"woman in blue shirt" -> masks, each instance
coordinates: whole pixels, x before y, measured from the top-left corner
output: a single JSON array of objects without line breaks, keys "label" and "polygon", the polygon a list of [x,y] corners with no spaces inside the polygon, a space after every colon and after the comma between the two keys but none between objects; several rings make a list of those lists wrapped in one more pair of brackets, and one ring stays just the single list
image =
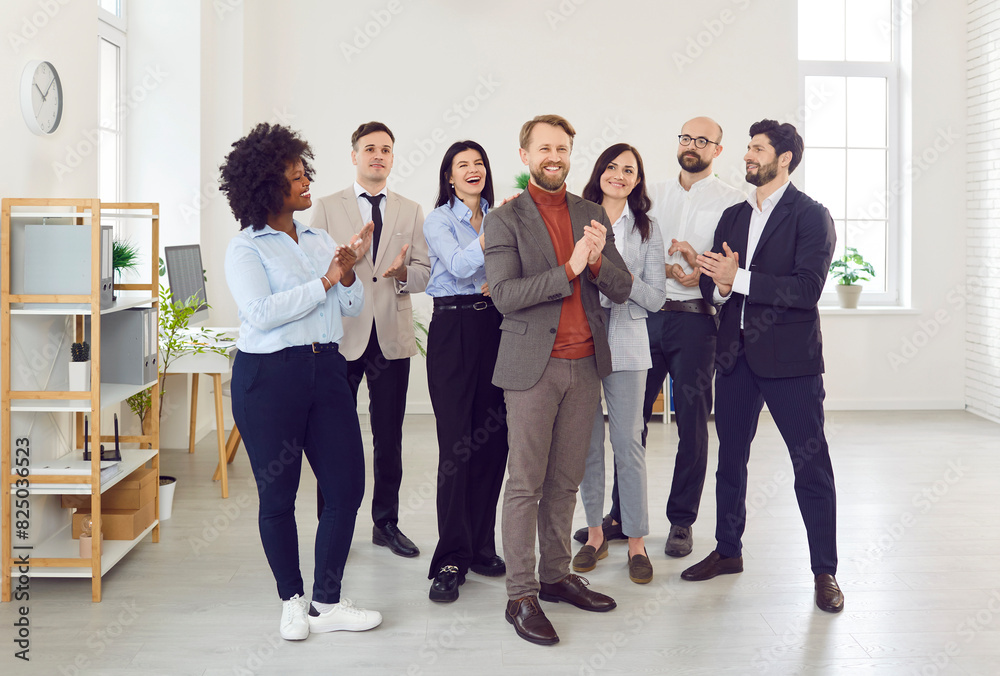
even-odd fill
[{"label": "woman in blue shirt", "polygon": [[433,580],[429,594],[431,601],[454,602],[468,570],[484,575],[497,577],[507,571],[495,549],[495,514],[507,458],[507,431],[503,392],[491,383],[499,346],[501,315],[490,300],[484,265],[483,219],[495,200],[488,157],[478,142],[462,141],[453,144],[446,152],[439,170],[439,194],[435,208],[422,225],[433,267],[426,291],[433,298],[434,310],[428,334],[427,365],[429,391],[436,418],[439,452],[437,506],[439,541],[432,558],[428,578]]},{"label": "woman in blue shirt", "polygon": [[[618,481],[623,533],[628,537],[628,565],[630,580],[640,584],[651,582],[653,571],[644,546],[644,537],[649,531],[645,455],[641,437],[643,424],[642,409],[647,371],[652,364],[646,322],[647,313],[660,311],[666,296],[664,243],[658,225],[647,215],[652,203],[646,194],[643,164],[638,151],[628,144],[618,143],[607,148],[598,159],[583,193],[584,198],[603,205],[612,224],[615,245],[634,279],[629,298],[624,304],[614,304],[602,295],[601,302],[607,313],[608,338],[612,359],[613,372],[602,379],[605,400],[607,404],[611,442]],[[588,540],[571,562],[576,572],[593,570],[598,560],[607,556],[608,543],[603,534],[602,522],[605,482],[604,459],[604,422],[601,407],[598,406],[583,480],[580,489],[588,524]]]},{"label": "woman in blue shirt", "polygon": [[[365,484],[363,449],[359,423],[338,345],[343,333],[341,315],[356,316],[363,306],[363,286],[355,281],[354,262],[371,245],[370,225],[347,246],[338,248],[327,232],[308,228],[292,218],[294,212],[310,208],[311,153],[310,145],[286,127],[261,123],[234,145],[221,168],[221,186],[242,229],[228,245],[225,262],[226,279],[237,305],[241,323],[232,381],[233,414],[247,450],[259,493],[259,526],[263,547],[284,604],[279,632],[285,640],[303,640],[311,633],[344,630],[358,631],[373,628],[382,622],[379,612],[360,609],[340,595],[342,577]],[[304,451],[328,501],[318,523],[315,545],[315,572],[311,608],[303,593],[294,507]]]}]

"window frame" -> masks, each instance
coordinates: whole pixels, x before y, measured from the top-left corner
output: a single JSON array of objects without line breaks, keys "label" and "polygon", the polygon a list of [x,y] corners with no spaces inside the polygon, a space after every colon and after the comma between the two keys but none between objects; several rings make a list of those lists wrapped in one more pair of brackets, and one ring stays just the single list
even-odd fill
[{"label": "window frame", "polygon": [[[903,213],[910,213],[907,204],[910,199],[910,177],[905,175],[907,145],[901,131],[905,128],[903,94],[901,86],[903,27],[900,0],[889,0],[891,4],[891,60],[884,62],[798,60],[799,109],[808,111],[806,77],[859,77],[884,78],[886,83],[886,198],[884,204],[886,220],[885,292],[867,290],[860,296],[859,307],[894,307],[904,305],[905,294],[904,271],[907,267],[903,252],[905,241]],[[820,306],[838,306],[836,288],[822,292]],[[810,156],[808,145],[802,163],[807,175]],[[845,213],[844,224],[845,239],[850,222],[866,219],[852,219]],[[808,113],[803,120],[803,133],[808,124]],[[838,249],[848,243],[838,241]],[[851,148],[845,140],[845,149]],[[845,184],[847,167],[845,163]]]},{"label": "window frame", "polygon": [[[103,125],[103,121],[100,117],[101,88],[103,84],[99,76],[98,83],[98,138],[102,131],[113,131],[117,136],[115,201],[122,202],[126,193],[126,174],[125,165],[126,155],[125,112],[126,91],[127,37],[125,32],[106,20],[105,17],[118,18],[99,7],[100,20],[98,21],[97,38],[98,62],[100,67],[101,42],[106,41],[118,48],[118,84],[116,96],[115,111],[117,125],[115,130],[111,130]],[[100,159],[105,150],[98,140],[99,165],[100,169]],[[104,196],[104,186],[98,185],[98,194]],[[120,3],[124,11],[124,0]],[[115,22],[124,25],[123,20]],[[99,182],[101,173],[99,168],[98,174]]]}]

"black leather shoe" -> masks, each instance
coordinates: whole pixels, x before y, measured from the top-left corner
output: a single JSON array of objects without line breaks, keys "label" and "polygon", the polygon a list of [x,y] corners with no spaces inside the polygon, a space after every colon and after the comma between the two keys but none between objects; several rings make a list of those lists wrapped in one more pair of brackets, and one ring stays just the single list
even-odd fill
[{"label": "black leather shoe", "polygon": [[815,576],[815,595],[817,607],[826,612],[834,613],[838,613],[842,611],[844,607],[844,597],[834,576],[830,574],[821,574]]},{"label": "black leather shoe", "polygon": [[[628,538],[622,533],[622,527],[620,523],[616,524],[612,523],[611,514],[605,516],[602,522],[602,528],[605,541],[618,540],[627,540]],[[573,536],[576,541],[585,545],[589,537],[589,532],[587,526],[576,531]]]},{"label": "black leather shoe", "polygon": [[553,645],[559,641],[559,637],[541,609],[535,596],[527,596],[508,602],[505,613],[506,620],[513,625],[518,636],[525,640],[538,645]]},{"label": "black leather shoe", "polygon": [[687,527],[671,525],[664,551],[666,555],[673,557],[683,557],[689,555],[692,550],[692,531],[691,527]]},{"label": "black leather shoe", "polygon": [[458,599],[459,595],[458,587],[464,580],[460,578],[459,569],[453,565],[444,565],[440,569],[434,579],[430,588],[429,597],[431,601],[445,603],[452,602]]},{"label": "black leather shoe", "polygon": [[372,542],[377,545],[389,547],[392,552],[398,556],[410,558],[415,557],[419,555],[419,550],[412,541],[401,532],[396,524],[392,523],[387,523],[381,528],[374,526],[373,530]]},{"label": "black leather shoe", "polygon": [[742,557],[722,557],[717,551],[713,551],[705,559],[683,571],[681,575],[682,579],[689,581],[701,581],[710,579],[722,574],[728,574],[739,573],[743,571]]},{"label": "black leather shoe", "polygon": [[504,560],[495,554],[493,557],[484,561],[472,564],[469,568],[474,572],[483,576],[494,577],[500,576],[506,574],[506,568]]},{"label": "black leather shoe", "polygon": [[610,597],[588,589],[589,581],[581,576],[570,573],[558,583],[540,583],[539,599],[551,602],[566,602],[581,609],[596,612],[606,612],[616,608],[616,602]]}]

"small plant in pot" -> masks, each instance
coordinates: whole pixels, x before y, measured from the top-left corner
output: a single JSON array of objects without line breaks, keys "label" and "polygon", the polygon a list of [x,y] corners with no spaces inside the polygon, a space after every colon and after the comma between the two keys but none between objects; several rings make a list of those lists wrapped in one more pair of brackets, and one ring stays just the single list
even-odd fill
[{"label": "small plant in pot", "polygon": [[837,281],[837,291],[841,308],[857,308],[858,300],[862,287],[856,282],[861,281],[870,281],[876,275],[872,264],[866,261],[854,247],[847,247],[844,255],[840,258],[833,261],[830,266],[830,272]]},{"label": "small plant in pot", "polygon": [[71,347],[71,361],[69,365],[69,382],[68,389],[71,391],[86,391],[90,390],[90,377],[91,373],[90,352],[90,348],[89,343],[85,342],[78,343],[74,342]]}]

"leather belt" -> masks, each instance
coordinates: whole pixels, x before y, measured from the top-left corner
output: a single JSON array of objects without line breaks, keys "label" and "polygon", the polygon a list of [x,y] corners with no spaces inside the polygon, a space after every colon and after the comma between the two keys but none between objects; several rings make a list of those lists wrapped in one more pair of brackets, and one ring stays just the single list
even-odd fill
[{"label": "leather belt", "polygon": [[479,294],[474,295],[465,295],[442,297],[438,297],[434,298],[434,311],[457,310],[473,309],[471,310],[481,311],[493,306],[492,301],[486,296]]},{"label": "leather belt", "polygon": [[697,299],[682,301],[667,299],[660,311],[669,311],[693,313],[712,315],[716,314],[716,307],[702,299]]},{"label": "leather belt", "polygon": [[339,347],[337,343],[321,343],[315,342],[308,345],[293,346],[284,348],[283,352],[291,354],[295,354],[310,353],[317,354],[325,352],[339,352]]}]

